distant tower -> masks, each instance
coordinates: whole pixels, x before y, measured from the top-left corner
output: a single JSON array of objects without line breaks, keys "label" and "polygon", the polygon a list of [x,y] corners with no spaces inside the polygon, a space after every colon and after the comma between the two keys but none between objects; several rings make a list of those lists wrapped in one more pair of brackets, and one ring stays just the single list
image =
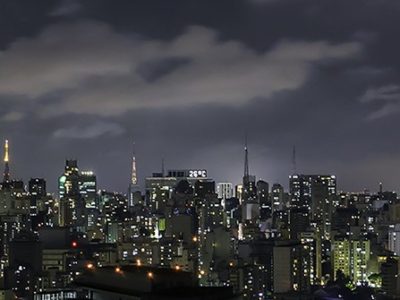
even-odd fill
[{"label": "distant tower", "polygon": [[9,161],[9,149],[8,140],[5,140],[4,151],[4,169],[3,180],[4,182],[8,182],[10,179]]},{"label": "distant tower", "polygon": [[162,158],[161,165],[161,172],[163,178],[165,175],[165,162],[164,158]]},{"label": "distant tower", "polygon": [[248,154],[247,137],[247,136],[246,134],[245,141],[245,154],[244,171],[244,177],[248,177],[249,175],[249,169]]},{"label": "distant tower", "polygon": [[133,143],[132,167],[131,172],[131,178],[129,186],[128,195],[129,204],[128,202],[129,207],[132,207],[139,203],[141,203],[141,196],[138,184],[137,172],[136,165],[135,143]]},{"label": "distant tower", "polygon": [[297,173],[297,169],[296,154],[296,147],[294,144],[293,148],[292,157],[292,165],[293,171],[292,169],[293,174],[296,174]]},{"label": "distant tower", "polygon": [[135,147],[135,143],[133,143],[133,151],[132,164],[131,181],[131,185],[137,185],[137,175],[136,164]]},{"label": "distant tower", "polygon": [[247,136],[246,134],[245,143],[245,149],[244,147],[245,153],[244,169],[243,184],[243,199],[245,202],[249,200],[257,198],[256,197],[256,189],[255,176],[250,175],[249,170],[248,148],[247,143]]}]

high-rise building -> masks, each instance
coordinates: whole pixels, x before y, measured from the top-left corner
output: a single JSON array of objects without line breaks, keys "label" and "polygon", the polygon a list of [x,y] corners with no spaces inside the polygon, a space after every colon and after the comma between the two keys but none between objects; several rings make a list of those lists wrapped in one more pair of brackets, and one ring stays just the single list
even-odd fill
[{"label": "high-rise building", "polygon": [[78,170],[77,160],[66,160],[66,163],[64,172],[59,178],[59,197],[60,201],[59,222],[60,226],[68,226],[80,224],[84,221],[80,219],[84,216],[83,215],[84,204],[81,198],[79,182],[80,178],[79,169]]},{"label": "high-rise building", "polygon": [[[313,205],[313,198],[312,200],[313,192],[317,188],[321,188],[322,185],[326,190],[326,195],[322,196],[331,196],[336,195],[336,177],[333,175],[302,175],[294,174],[289,177],[289,184],[291,199],[290,207],[305,208],[311,212]],[[314,196],[316,202],[318,202],[314,204],[314,213],[316,214],[320,207],[318,203],[323,201]]]},{"label": "high-rise building", "polygon": [[64,172],[59,178],[59,197],[60,199],[68,195],[75,195],[79,194],[79,170],[77,164],[77,160],[66,160],[65,168]]},{"label": "high-rise building", "polygon": [[264,221],[270,218],[271,218],[271,210],[272,212],[271,201],[269,195],[269,184],[263,180],[259,180],[256,185],[257,189],[257,198],[259,203],[260,209],[260,220]]},{"label": "high-rise building", "polygon": [[273,289],[275,293],[302,292],[309,291],[312,273],[309,271],[312,269],[313,263],[310,254],[310,249],[308,245],[299,243],[300,242],[285,241],[276,244],[273,250],[273,270],[274,274],[273,281]]},{"label": "high-rise building", "polygon": [[47,193],[46,190],[46,183],[45,179],[41,178],[31,178],[29,181],[28,186],[28,190],[29,194],[38,197],[45,197]]},{"label": "high-rise building", "polygon": [[310,221],[318,227],[323,238],[329,240],[329,236],[331,228],[332,214],[334,208],[338,205],[336,193],[336,177],[333,175],[300,175],[296,174],[290,176],[289,187],[290,185],[290,207],[307,211],[308,212]]},{"label": "high-rise building", "polygon": [[337,273],[340,269],[344,276],[349,277],[350,277],[351,274],[350,269],[350,247],[351,249],[350,241],[349,239],[343,236],[336,236],[333,242],[332,248],[333,248],[333,274],[335,281],[337,277]]},{"label": "high-rise building", "polygon": [[64,173],[59,179],[59,193],[60,201],[59,224],[61,226],[74,226],[81,230],[87,230],[89,225],[97,222],[93,221],[96,217],[99,206],[97,195],[97,184],[96,175],[91,171],[84,171],[80,172],[76,160],[67,160]]},{"label": "high-rise building", "polygon": [[371,250],[370,252],[371,245],[371,241],[366,238],[360,238],[351,241],[351,249],[350,256],[352,259],[351,263],[352,269],[352,274],[353,282],[358,285],[368,281],[368,273],[367,266],[370,259]]},{"label": "high-rise building", "polygon": [[394,253],[394,255],[399,256],[400,254],[400,224],[396,224],[389,230],[388,237],[388,249]]},{"label": "high-rise building", "polygon": [[194,185],[194,196],[197,197],[204,198],[208,195],[212,195],[215,196],[215,181],[205,180],[200,179],[196,181]]},{"label": "high-rise building", "polygon": [[243,184],[239,184],[235,186],[235,196],[240,202],[241,204],[243,201],[243,193],[244,189],[243,188]]},{"label": "high-rise building", "polygon": [[218,183],[217,186],[217,190],[218,198],[224,200],[225,202],[225,200],[233,197],[233,187],[232,183],[228,183],[224,182],[222,183]]},{"label": "high-rise building", "polygon": [[9,261],[9,265],[7,268],[6,277],[6,288],[13,288],[16,298],[29,299],[33,299],[33,295],[38,289],[42,272],[42,244],[32,232],[21,232],[10,242]]},{"label": "high-rise building", "polygon": [[310,217],[309,213],[306,208],[298,208],[294,207],[289,209],[289,225],[290,235],[291,239],[298,239],[300,233],[306,231],[307,229],[310,225]]},{"label": "high-rise building", "polygon": [[79,190],[80,194],[84,199],[86,208],[96,208],[97,206],[97,183],[96,176],[93,171],[83,171],[80,173],[79,182]]},{"label": "high-rise building", "polygon": [[272,185],[271,191],[271,195],[272,213],[273,213],[276,211],[280,211],[284,209],[285,208],[284,197],[284,189],[281,184],[276,183]]},{"label": "high-rise building", "polygon": [[367,269],[367,265],[370,258],[370,240],[362,237],[356,238],[351,238],[346,235],[339,235],[334,237],[332,248],[333,264],[333,268],[332,268],[334,280],[338,279],[337,276],[339,270],[346,276],[350,278],[354,284],[360,284],[363,282],[367,282],[368,276]]},{"label": "high-rise building", "polygon": [[[165,207],[167,201],[172,195],[174,190],[180,182],[187,182],[191,190],[192,188],[192,195],[193,193],[199,196],[206,191],[209,192],[215,193],[215,183],[211,179],[207,177],[207,171],[203,169],[186,169],[182,170],[168,170],[166,176],[162,176],[162,173],[153,173],[153,176],[145,178],[146,194],[146,200],[151,207],[153,211],[162,211]],[[201,182],[195,188],[197,181]]]},{"label": "high-rise building", "polygon": [[152,213],[160,213],[164,212],[168,199],[170,199],[173,189],[177,183],[177,179],[174,177],[168,177],[158,176],[162,174],[152,174],[156,176],[145,178],[146,197],[146,201],[150,206]]},{"label": "high-rise building", "polygon": [[30,214],[32,218],[32,223],[35,228],[36,223],[47,223],[43,218],[37,218],[35,223],[35,218],[38,214],[39,210],[43,212],[44,215],[47,214],[48,204],[46,208],[45,202],[49,203],[43,199],[47,196],[46,187],[46,181],[42,178],[31,178],[28,183],[28,194],[30,198]]},{"label": "high-rise building", "polygon": [[400,261],[398,257],[389,257],[385,262],[381,264],[381,270],[380,268],[381,273],[382,283],[382,290],[386,295],[391,297],[391,299],[398,299],[400,296],[400,275],[399,277],[400,269]]},{"label": "high-rise building", "polygon": [[304,273],[308,275],[309,279],[309,283],[312,285],[317,285],[321,283],[322,275],[321,252],[321,242],[319,234],[315,231],[304,232],[300,233],[300,239],[303,249],[304,250],[308,250],[307,252],[308,256],[304,262],[304,270],[303,268]]}]

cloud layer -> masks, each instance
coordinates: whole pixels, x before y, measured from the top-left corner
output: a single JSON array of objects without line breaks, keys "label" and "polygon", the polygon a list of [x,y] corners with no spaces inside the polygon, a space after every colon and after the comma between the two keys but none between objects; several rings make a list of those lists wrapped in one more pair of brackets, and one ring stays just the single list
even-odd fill
[{"label": "cloud layer", "polygon": [[107,135],[116,136],[122,134],[125,130],[119,125],[114,123],[106,122],[96,122],[90,125],[82,127],[74,126],[66,128],[61,128],[55,131],[52,135],[56,138],[61,138],[82,139],[92,139],[100,136]]},{"label": "cloud layer", "polygon": [[202,27],[191,26],[181,35],[170,41],[164,41],[143,39],[136,36],[117,33],[109,26],[98,22],[86,21],[75,23],[66,23],[52,26],[34,38],[17,40],[0,54],[0,94],[22,96],[27,100],[36,101],[45,96],[54,97],[56,101],[48,102],[42,111],[42,115],[55,115],[69,113],[81,113],[108,116],[121,114],[129,110],[141,108],[159,108],[175,106],[193,106],[198,104],[215,103],[226,105],[241,105],[255,98],[266,98],[281,91],[297,89],[306,82],[314,66],[319,63],[340,59],[351,59],[360,53],[362,47],[357,43],[334,44],[324,41],[309,42],[305,41],[282,40],[263,53],[256,52],[237,41],[219,39],[215,31]]},{"label": "cloud layer", "polygon": [[360,101],[364,103],[376,102],[380,102],[380,107],[376,110],[371,113],[368,117],[368,119],[373,120],[379,119],[388,115],[394,114],[400,112],[400,86],[392,84],[390,85],[386,85],[378,87],[368,88],[365,93],[361,98]]},{"label": "cloud layer", "polygon": [[286,186],[291,168],[291,148],[296,144],[298,171],[306,173],[330,173],[338,175],[339,189],[351,190],[376,189],[379,182],[383,182],[386,189],[398,189],[400,174],[400,141],[396,130],[400,125],[400,103],[397,99],[400,82],[400,42],[394,38],[400,34],[398,0],[309,1],[305,0],[184,0],[119,1],[101,0],[43,0],[39,1],[5,1],[0,12],[0,138],[9,138],[11,147],[11,168],[14,178],[46,177],[50,191],[57,191],[57,179],[64,167],[65,158],[78,158],[80,168],[93,169],[99,177],[99,187],[125,192],[129,181],[132,140],[136,141],[139,180],[160,169],[161,157],[165,158],[167,168],[206,168],[216,181],[240,182],[243,171],[243,132],[249,132],[250,172],[272,183],[279,182]]}]

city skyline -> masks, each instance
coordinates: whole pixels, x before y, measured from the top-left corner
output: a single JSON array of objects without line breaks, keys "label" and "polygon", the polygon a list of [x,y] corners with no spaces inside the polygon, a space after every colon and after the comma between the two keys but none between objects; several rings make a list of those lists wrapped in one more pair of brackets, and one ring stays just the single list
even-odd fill
[{"label": "city skyline", "polygon": [[[232,181],[222,178],[215,179],[209,171],[209,169],[202,166],[188,167],[181,163],[179,167],[173,166],[165,166],[165,158],[161,158],[159,169],[153,170],[149,173],[138,176],[136,162],[136,151],[134,151],[133,158],[133,166],[131,161],[129,178],[125,188],[119,190],[105,185],[106,186],[99,185],[99,189],[106,190],[111,190],[118,193],[126,194],[126,191],[130,191],[132,185],[136,186],[136,189],[144,190],[145,186],[144,185],[146,178],[152,177],[152,174],[156,173],[165,172],[166,175],[169,170],[176,170],[180,169],[185,170],[206,170],[212,179],[219,183],[231,183],[233,186],[241,184],[244,175],[238,172],[234,177],[238,177],[237,181]],[[249,157],[249,147],[247,144],[247,137],[243,148],[242,146],[242,169],[244,165],[245,174],[252,174],[261,180],[265,180],[273,184],[281,184],[286,190],[289,186],[289,182],[292,175],[312,174],[329,174],[337,178],[337,175],[329,172],[297,172],[297,160],[295,152],[292,152],[291,163],[291,172],[288,172],[286,180],[281,182],[272,180],[260,176],[252,170],[248,173],[250,168]],[[54,194],[57,194],[58,184],[57,180],[49,180],[49,178],[58,178],[59,174],[55,177],[39,176],[31,175],[26,178],[22,178],[17,174],[10,172],[10,167],[9,140],[5,139],[3,150],[4,158],[3,160],[4,174],[7,174],[7,178],[11,178],[15,180],[22,180],[27,182],[30,179],[40,177],[48,181],[48,190]],[[349,190],[343,189],[338,186],[339,191],[345,191],[355,193],[362,193],[367,191],[373,193],[377,192],[385,185],[381,180],[374,189],[365,188],[362,190]],[[96,167],[88,168],[84,166],[81,170],[92,172],[97,175],[97,179],[100,183],[102,182],[101,178],[96,171]],[[63,163],[68,160],[77,160],[80,166],[82,162],[79,158],[73,157],[68,157],[63,160]],[[135,150],[136,148],[136,143],[133,143]],[[134,177],[137,185],[133,183],[134,181]],[[296,151],[293,147],[292,151]]]},{"label": "city skyline", "polygon": [[0,224],[0,300],[76,300],[81,299],[190,300],[208,299],[245,300],[400,300],[400,142],[397,131],[400,125],[400,0],[39,0],[0,0]]},{"label": "city skyline", "polygon": [[[350,4],[345,1],[269,1],[265,0],[211,1],[154,1],[146,2],[121,0],[117,6],[108,1],[44,1],[38,4],[26,2],[4,2],[0,11],[0,100],[3,104],[0,113],[0,137],[9,139],[14,148],[13,169],[22,178],[28,178],[34,169],[39,177],[54,178],[63,166],[64,158],[77,157],[84,168],[95,169],[102,185],[109,189],[121,190],[125,188],[130,171],[129,164],[132,139],[137,141],[138,171],[142,178],[160,167],[162,156],[171,168],[189,166],[207,168],[216,180],[239,181],[242,162],[243,135],[248,131],[252,171],[267,181],[285,183],[291,170],[291,148],[296,144],[298,155],[298,169],[303,173],[328,173],[337,175],[344,190],[360,191],[366,188],[374,191],[381,181],[388,190],[398,190],[400,174],[400,144],[397,137],[400,62],[398,57],[399,5],[396,1],[355,0]],[[53,191],[56,183],[49,182]]]}]

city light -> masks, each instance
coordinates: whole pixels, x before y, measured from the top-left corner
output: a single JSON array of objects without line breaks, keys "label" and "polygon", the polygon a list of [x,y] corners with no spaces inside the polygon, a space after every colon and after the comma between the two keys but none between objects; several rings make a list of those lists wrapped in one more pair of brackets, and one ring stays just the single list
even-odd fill
[{"label": "city light", "polygon": [[268,0],[204,1],[82,1],[78,0],[16,1],[0,1],[0,122],[1,126],[0,233],[0,299],[200,299],[253,300],[294,299],[313,300],[336,299],[349,300],[400,299],[400,139],[397,131],[400,122],[400,0],[298,1]]}]

